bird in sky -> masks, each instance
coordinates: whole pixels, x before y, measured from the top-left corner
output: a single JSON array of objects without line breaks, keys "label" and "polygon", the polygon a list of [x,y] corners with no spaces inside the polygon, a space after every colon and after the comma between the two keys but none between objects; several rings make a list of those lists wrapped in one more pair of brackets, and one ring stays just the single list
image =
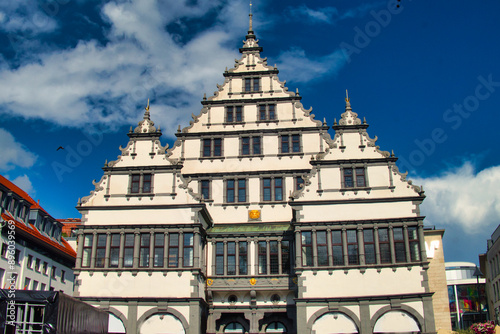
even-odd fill
[{"label": "bird in sky", "polygon": [[58,151],[62,149],[64,149],[64,147],[60,146],[59,146],[56,151]]}]

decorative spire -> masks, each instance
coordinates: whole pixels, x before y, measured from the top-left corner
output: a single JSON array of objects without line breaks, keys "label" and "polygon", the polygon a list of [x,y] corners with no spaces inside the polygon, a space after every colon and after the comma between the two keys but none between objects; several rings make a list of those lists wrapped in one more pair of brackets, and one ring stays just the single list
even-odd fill
[{"label": "decorative spire", "polygon": [[134,129],[134,133],[152,133],[157,132],[157,130],[154,126],[154,122],[151,121],[150,116],[150,102],[148,97],[147,107],[146,105],[145,110],[144,116],[142,121],[139,122],[137,127]]},{"label": "decorative spire", "polygon": [[349,109],[351,109],[350,100],[348,95],[348,91],[346,88],[346,96],[345,100],[346,104],[346,110]]},{"label": "decorative spire", "polygon": [[348,95],[348,91],[346,89],[346,93],[345,102],[346,102],[345,111],[341,116],[341,118],[339,121],[339,125],[359,125],[363,122],[359,119],[357,113],[353,112],[351,107],[350,100]]},{"label": "decorative spire", "polygon": [[249,29],[248,33],[251,34],[253,34],[253,22],[252,5],[252,1],[250,0],[250,4],[249,21]]}]

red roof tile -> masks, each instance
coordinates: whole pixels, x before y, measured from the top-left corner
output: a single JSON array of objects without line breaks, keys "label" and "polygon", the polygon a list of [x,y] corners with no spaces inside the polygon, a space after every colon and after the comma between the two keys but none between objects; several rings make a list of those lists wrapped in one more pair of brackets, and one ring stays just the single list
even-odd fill
[{"label": "red roof tile", "polygon": [[21,231],[41,241],[50,248],[54,248],[75,259],[76,257],[76,253],[73,249],[65,239],[61,237],[61,244],[48,237],[39,232],[31,223],[27,225],[14,219],[13,217],[6,213],[2,213],[1,217],[6,221],[11,220],[15,222],[16,231]]}]

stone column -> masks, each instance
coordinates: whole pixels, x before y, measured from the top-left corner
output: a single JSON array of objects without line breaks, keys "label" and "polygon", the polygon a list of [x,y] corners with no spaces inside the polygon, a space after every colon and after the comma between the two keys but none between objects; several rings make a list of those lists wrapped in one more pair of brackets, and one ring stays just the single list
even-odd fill
[{"label": "stone column", "polygon": [[77,249],[77,256],[75,265],[75,269],[80,269],[81,267],[83,250],[84,240],[84,236],[82,232],[79,232],[78,234]]},{"label": "stone column", "polygon": [[111,234],[108,230],[108,232],[106,232],[106,241],[105,258],[105,262],[104,266],[105,268],[109,268],[110,249],[111,241]]},{"label": "stone column", "polygon": [[135,231],[134,234],[134,243],[133,262],[133,268],[138,268],[139,266],[139,259],[140,241],[140,233],[139,231]]},{"label": "stone column", "polygon": [[119,259],[118,268],[123,268],[124,249],[125,239],[125,234],[122,230],[120,233],[120,244],[119,255]]},{"label": "stone column", "polygon": [[91,254],[90,268],[94,268],[95,266],[95,259],[97,243],[97,232],[94,232],[93,234],[93,238]]}]

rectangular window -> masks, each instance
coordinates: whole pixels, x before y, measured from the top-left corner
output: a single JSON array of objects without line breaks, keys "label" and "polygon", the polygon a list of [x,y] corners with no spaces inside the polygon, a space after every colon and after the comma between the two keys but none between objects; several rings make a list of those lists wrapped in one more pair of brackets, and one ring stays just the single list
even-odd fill
[{"label": "rectangular window", "polygon": [[203,139],[203,145],[202,149],[203,157],[221,157],[222,155],[222,138],[213,138],[209,139]]},{"label": "rectangular window", "polygon": [[247,184],[246,179],[237,179],[235,180],[227,180],[226,187],[226,202],[229,203],[234,203],[236,199],[238,203],[242,203],[246,202],[246,190]]},{"label": "rectangular window", "polygon": [[48,271],[48,263],[44,261],[42,265],[42,271],[44,275],[47,275]]},{"label": "rectangular window", "polygon": [[318,266],[327,266],[328,264],[328,255],[327,236],[326,231],[317,231],[316,233],[317,245],[317,250]]},{"label": "rectangular window", "polygon": [[259,91],[260,89],[260,78],[256,77],[254,78],[253,79],[253,91]]},{"label": "rectangular window", "polygon": [[252,155],[258,155],[262,154],[261,139],[260,137],[241,137],[241,155],[245,156]]},{"label": "rectangular window", "polygon": [[95,267],[98,268],[103,268],[105,263],[106,242],[107,235],[105,234],[98,234],[97,237],[97,243],[95,255]]},{"label": "rectangular window", "polygon": [[262,197],[264,201],[282,201],[283,199],[283,180],[280,176],[279,178],[263,178],[262,184],[263,190],[263,192]]},{"label": "rectangular window", "polygon": [[334,230],[336,231],[332,231],[332,247],[333,261],[333,265],[340,265],[340,266],[344,265],[344,257],[343,244],[342,231],[338,230]]},{"label": "rectangular window", "polygon": [[389,240],[388,229],[384,228],[382,229],[378,229],[379,244],[380,252],[380,257],[381,263],[391,263],[391,256],[390,245]]},{"label": "rectangular window", "polygon": [[297,153],[301,152],[300,138],[300,134],[294,134],[290,135],[282,135],[281,138],[281,153]]},{"label": "rectangular window", "polygon": [[258,242],[258,274],[267,274],[267,242],[265,241],[262,241]]},{"label": "rectangular window", "polygon": [[222,242],[216,242],[215,249],[216,254],[215,273],[217,275],[224,275],[224,243]]},{"label": "rectangular window", "polygon": [[348,263],[351,265],[355,265],[359,264],[358,248],[357,235],[357,231],[355,230],[348,230],[347,233],[347,241],[348,259]]},{"label": "rectangular window", "polygon": [[252,82],[251,78],[245,78],[244,81],[244,91],[247,92],[251,92],[252,90]]},{"label": "rectangular window", "polygon": [[244,91],[247,92],[254,92],[259,91],[260,87],[260,78],[258,77],[253,77],[248,78],[245,78],[244,81]]},{"label": "rectangular window", "polygon": [[45,291],[46,289],[46,284],[42,283],[41,286],[41,291]]},{"label": "rectangular window", "polygon": [[282,241],[281,244],[281,250],[282,270],[282,274],[286,274],[290,273],[290,242],[288,241]]},{"label": "rectangular window", "polygon": [[396,262],[406,262],[406,256],[404,240],[403,232],[403,228],[393,228],[394,244]]},{"label": "rectangular window", "polygon": [[149,266],[150,248],[150,241],[151,237],[150,233],[143,233],[140,235],[140,239],[139,260],[139,267],[147,267]]},{"label": "rectangular window", "polygon": [[87,235],[84,235],[84,240],[82,258],[82,267],[89,267],[91,262],[91,256],[93,240],[93,235],[89,234],[85,234]]},{"label": "rectangular window", "polygon": [[304,179],[301,177],[296,177],[295,180],[296,190],[299,190],[303,188],[304,186]]},{"label": "rectangular window", "polygon": [[151,193],[151,189],[152,175],[150,174],[144,174],[143,176],[143,180],[142,193]]},{"label": "rectangular window", "polygon": [[410,251],[411,261],[413,262],[420,261],[420,252],[418,238],[418,234],[417,227],[409,227],[408,230],[408,235]]},{"label": "rectangular window", "polygon": [[116,234],[111,234],[110,247],[110,252],[109,267],[113,268],[117,268],[119,265],[119,261],[120,243],[120,239],[121,235],[114,233]]},{"label": "rectangular window", "polygon": [[193,267],[194,263],[194,234],[192,233],[184,233],[183,238],[183,266],[186,267]]},{"label": "rectangular window", "polygon": [[375,247],[374,238],[374,234],[372,229],[364,229],[363,232],[364,251],[365,253],[365,263],[368,264],[375,264],[376,262]]},{"label": "rectangular window", "polygon": [[271,121],[276,120],[276,105],[274,104],[261,104],[263,105],[259,105],[258,110],[259,110],[258,119],[260,121]]},{"label": "rectangular window", "polygon": [[131,187],[130,192],[133,193],[151,193],[152,191],[152,174],[135,174],[131,175]]},{"label": "rectangular window", "polygon": [[33,281],[32,290],[37,290],[39,282],[35,280]]},{"label": "rectangular window", "polygon": [[64,283],[66,278],[65,277],[65,271],[63,270],[61,270],[61,282]]},{"label": "rectangular window", "polygon": [[270,250],[270,274],[279,274],[279,254],[278,241],[271,241],[269,242]]},{"label": "rectangular window", "polygon": [[24,286],[24,290],[29,290],[30,288],[31,279],[26,277],[25,279]]},{"label": "rectangular window", "polygon": [[58,267],[53,266],[51,270],[51,278],[55,279],[56,278],[57,268]]},{"label": "rectangular window", "polygon": [[168,258],[169,260],[168,267],[178,267],[179,263],[178,259],[179,253],[179,234],[175,233],[173,233],[169,235],[169,239]]},{"label": "rectangular window", "polygon": [[2,258],[6,258],[7,246],[7,244],[6,243],[2,243],[1,252],[1,256]]},{"label": "rectangular window", "polygon": [[307,231],[308,232],[302,232],[301,237],[302,260],[302,266],[312,266],[313,264],[312,243],[312,236],[311,232]]},{"label": "rectangular window", "polygon": [[242,106],[229,106],[227,107],[226,108],[226,123],[242,122],[243,120]]},{"label": "rectangular window", "polygon": [[236,242],[227,242],[227,275],[236,275]]},{"label": "rectangular window", "polygon": [[27,268],[32,269],[33,261],[33,257],[32,255],[28,255],[27,260]]},{"label": "rectangular window", "polygon": [[41,260],[37,258],[35,260],[35,271],[40,272],[40,270]]},{"label": "rectangular window", "polygon": [[134,174],[136,175],[132,175],[131,186],[131,193],[139,193],[140,185],[140,175],[138,174]]},{"label": "rectangular window", "polygon": [[348,167],[343,169],[343,176],[344,186],[345,188],[366,187],[366,171],[364,167],[358,167],[352,168]]},{"label": "rectangular window", "polygon": [[239,260],[239,275],[245,275],[247,274],[248,258],[248,247],[247,242],[239,242],[238,246],[239,248],[239,255],[238,253]]},{"label": "rectangular window", "polygon": [[135,237],[133,233],[127,233],[125,235],[123,259],[123,267],[131,267],[133,266],[134,246],[134,241]]},{"label": "rectangular window", "polygon": [[156,233],[154,236],[154,264],[153,262],[154,267],[163,267],[164,265],[164,249],[165,237],[163,233]]},{"label": "rectangular window", "polygon": [[201,190],[201,194],[203,198],[204,199],[210,199],[210,180],[201,180],[201,186],[200,184]]}]

